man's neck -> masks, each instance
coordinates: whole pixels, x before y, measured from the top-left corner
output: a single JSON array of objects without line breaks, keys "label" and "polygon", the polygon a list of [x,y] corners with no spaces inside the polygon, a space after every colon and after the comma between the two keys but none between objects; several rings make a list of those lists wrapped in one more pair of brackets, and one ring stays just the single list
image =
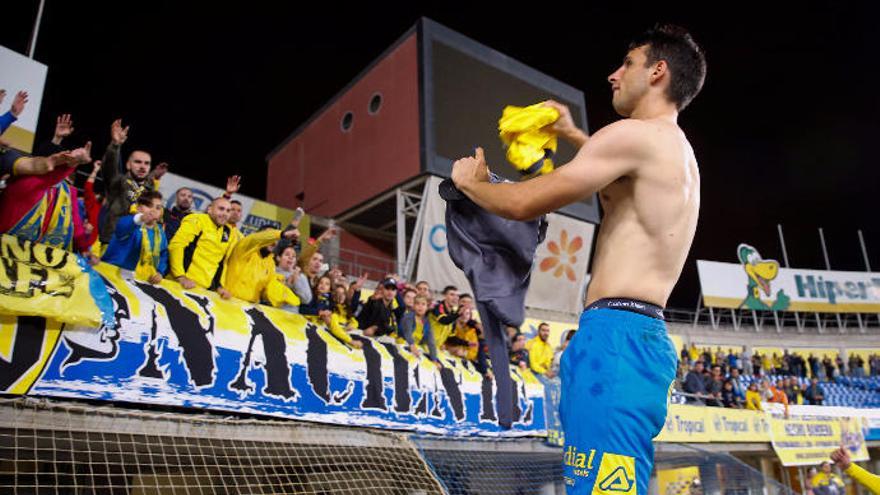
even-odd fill
[{"label": "man's neck", "polygon": [[144,227],[151,228],[155,227],[157,224],[155,221],[154,222],[148,223],[144,223]]},{"label": "man's neck", "polygon": [[629,117],[633,119],[642,120],[663,120],[677,126],[678,111],[674,104],[664,100],[653,98],[646,98],[641,101],[632,112]]},{"label": "man's neck", "polygon": [[180,212],[189,212],[191,207],[185,209],[176,204],[175,205],[175,209]]},{"label": "man's neck", "polygon": [[138,178],[135,176],[130,172],[129,171],[128,175],[130,179],[139,184],[141,184],[145,181],[147,177],[146,176],[143,178]]}]

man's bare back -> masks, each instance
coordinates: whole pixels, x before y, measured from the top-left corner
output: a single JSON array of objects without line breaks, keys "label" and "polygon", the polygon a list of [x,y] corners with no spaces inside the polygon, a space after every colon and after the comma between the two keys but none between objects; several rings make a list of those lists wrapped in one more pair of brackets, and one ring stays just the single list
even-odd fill
[{"label": "man's bare back", "polygon": [[700,182],[698,166],[691,146],[678,126],[663,120],[650,120],[632,130],[632,139],[646,142],[649,153],[631,174],[617,179],[602,189],[599,194],[604,216],[599,232],[586,304],[608,297],[625,297],[652,303],[664,308],[671,292],[680,275],[693,239],[697,223],[700,200]]}]

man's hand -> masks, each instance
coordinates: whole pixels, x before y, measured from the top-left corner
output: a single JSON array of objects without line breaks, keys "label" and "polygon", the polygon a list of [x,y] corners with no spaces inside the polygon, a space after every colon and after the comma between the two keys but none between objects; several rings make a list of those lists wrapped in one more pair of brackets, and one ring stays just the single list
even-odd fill
[{"label": "man's hand", "polygon": [[319,310],[318,316],[325,324],[328,328],[331,323],[332,318],[332,314],[330,310],[323,309],[325,310]]},{"label": "man's hand", "polygon": [[409,347],[410,352],[418,359],[421,355],[421,351],[417,344],[413,343]]},{"label": "man's hand", "polygon": [[155,273],[149,278],[148,282],[153,285],[157,285],[160,284],[163,278],[161,274],[157,273]]},{"label": "man's hand", "polygon": [[181,276],[177,278],[177,280],[184,289],[192,289],[196,287],[196,286],[195,282],[185,276]]},{"label": "man's hand", "polygon": [[216,291],[220,296],[222,299],[227,300],[231,298],[232,296],[230,292],[226,289],[222,287],[218,287],[217,291]]},{"label": "man's hand", "polygon": [[154,180],[160,180],[167,172],[169,168],[169,164],[166,162],[161,162],[154,168],[151,175]]},{"label": "man's hand", "polygon": [[112,123],[111,128],[111,135],[112,143],[117,146],[121,146],[127,139],[130,126],[122,127],[122,119],[117,119]]},{"label": "man's hand", "polygon": [[319,236],[317,240],[322,243],[332,240],[338,234],[338,230],[336,226],[331,226]]},{"label": "man's hand", "polygon": [[487,370],[485,374],[485,377],[490,380],[494,380],[494,375],[492,371],[491,370]]},{"label": "man's hand", "polygon": [[88,178],[87,177],[87,181],[92,181],[93,183],[97,176],[97,175],[100,171],[102,165],[102,161],[100,160],[95,160],[93,163],[93,168]]},{"label": "man's hand", "polygon": [[489,171],[485,160],[483,148],[477,147],[474,157],[465,157],[458,160],[453,163],[452,172],[451,176],[453,181],[457,188],[463,191],[467,189],[468,185],[475,183],[489,181]]},{"label": "man's hand", "polygon": [[17,119],[23,111],[28,101],[29,94],[25,91],[19,91],[16,95],[11,106],[10,111]]},{"label": "man's hand", "polygon": [[518,365],[519,365],[520,368],[524,370],[528,368],[528,364],[524,361],[520,361]]},{"label": "man's hand", "polygon": [[555,372],[553,370],[549,370],[545,373],[545,377],[551,379],[556,377],[557,376]]},{"label": "man's hand", "polygon": [[576,126],[571,115],[569,108],[565,105],[553,100],[548,100],[544,102],[544,106],[556,109],[559,113],[559,118],[549,127],[556,133],[579,148],[586,142],[587,136],[583,131]]},{"label": "man's hand", "polygon": [[54,135],[52,142],[57,145],[60,145],[63,139],[68,136],[74,131],[73,122],[70,114],[62,114],[56,118],[56,125]]},{"label": "man's hand", "polygon": [[363,348],[363,344],[361,341],[352,339],[349,344],[351,348],[357,349],[361,349]]},{"label": "man's hand", "polygon": [[838,449],[830,454],[831,459],[840,469],[845,470],[849,467],[851,463],[851,459],[849,453],[844,446],[840,446]]},{"label": "man's hand", "polygon": [[299,231],[293,227],[289,227],[288,229],[282,232],[281,237],[291,241],[295,244],[298,242],[300,235]]},{"label": "man's hand", "polygon": [[84,257],[89,266],[95,266],[99,264],[100,263],[100,259],[94,254],[90,252],[87,251],[82,253],[83,259]]},{"label": "man's hand", "polygon": [[367,279],[367,273],[363,273],[356,281],[351,284],[350,288],[352,292],[359,290],[363,287],[364,284]]},{"label": "man's hand", "polygon": [[373,325],[363,330],[363,334],[366,336],[370,336],[370,337],[374,336],[378,328],[377,326]]},{"label": "man's hand", "polygon": [[287,279],[287,284],[292,286],[296,283],[302,273],[301,268],[296,264],[291,271],[291,275]]},{"label": "man's hand", "polygon": [[241,176],[234,175],[227,178],[227,182],[225,192],[226,190],[227,195],[231,196],[239,191],[240,187]]},{"label": "man's hand", "polygon": [[92,160],[90,153],[92,144],[90,140],[82,147],[69,152],[69,156],[73,161],[71,165],[75,166],[90,163]]},{"label": "man's hand", "polygon": [[52,171],[55,167],[63,165],[74,167],[91,161],[91,143],[89,140],[84,147],[76,149],[72,151],[64,151],[51,155],[44,160],[39,158],[36,174],[44,174]]},{"label": "man's hand", "polygon": [[94,228],[92,224],[87,220],[86,219],[83,223],[83,230],[86,235],[91,235],[94,230]]}]

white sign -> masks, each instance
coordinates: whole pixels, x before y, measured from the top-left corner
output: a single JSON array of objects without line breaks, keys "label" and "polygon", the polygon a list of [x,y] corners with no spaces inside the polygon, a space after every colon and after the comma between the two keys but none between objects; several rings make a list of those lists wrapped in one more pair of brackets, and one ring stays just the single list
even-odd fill
[{"label": "white sign", "polygon": [[7,113],[18,91],[26,91],[28,95],[28,102],[24,110],[10,128],[6,130],[2,137],[15,148],[28,153],[32,151],[37,124],[47,73],[48,67],[6,47],[0,46],[0,89],[5,90],[5,97],[0,107],[0,114]]},{"label": "white sign", "polygon": [[473,293],[463,272],[452,261],[448,251],[445,218],[446,203],[439,195],[439,185],[442,179],[433,176],[428,179],[428,192],[423,231],[417,270],[417,280],[427,280],[435,290],[441,290],[448,285],[456,286],[461,293]]},{"label": "white sign", "polygon": [[697,265],[704,303],[706,307],[783,311],[846,313],[880,313],[880,273],[797,269],[781,268],[776,260],[763,259],[755,248],[742,243],[737,250],[740,263],[729,263],[698,260]]},{"label": "white sign", "polygon": [[547,216],[548,226],[545,240],[537,249],[529,288],[526,299],[526,306],[530,307],[570,313],[578,313],[583,309],[585,280],[589,263],[595,226],[587,222],[577,220],[554,213]]}]

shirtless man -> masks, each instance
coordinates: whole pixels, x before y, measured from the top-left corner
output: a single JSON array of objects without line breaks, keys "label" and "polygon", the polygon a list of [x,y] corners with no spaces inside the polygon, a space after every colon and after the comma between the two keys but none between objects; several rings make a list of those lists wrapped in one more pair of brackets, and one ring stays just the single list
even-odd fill
[{"label": "shirtless man", "polygon": [[678,354],[667,335],[662,311],[684,265],[695,232],[699,207],[699,172],[693,150],[677,123],[678,114],[701,90],[706,70],[704,54],[685,30],[674,26],[659,26],[640,35],[631,44],[621,67],[609,76],[614,109],[624,118],[589,136],[575,126],[567,107],[551,101],[545,103],[561,112],[553,127],[557,134],[580,148],[572,161],[546,175],[519,183],[490,184],[482,149],[454,163],[451,175],[457,187],[478,205],[503,217],[519,220],[531,219],[598,192],[605,214],[599,230],[591,281],[580,327],[563,356],[560,370],[563,392],[559,410],[565,435],[564,474],[569,493],[647,494],[654,453],[651,439],[661,431],[666,417],[668,389],[675,375]]}]

